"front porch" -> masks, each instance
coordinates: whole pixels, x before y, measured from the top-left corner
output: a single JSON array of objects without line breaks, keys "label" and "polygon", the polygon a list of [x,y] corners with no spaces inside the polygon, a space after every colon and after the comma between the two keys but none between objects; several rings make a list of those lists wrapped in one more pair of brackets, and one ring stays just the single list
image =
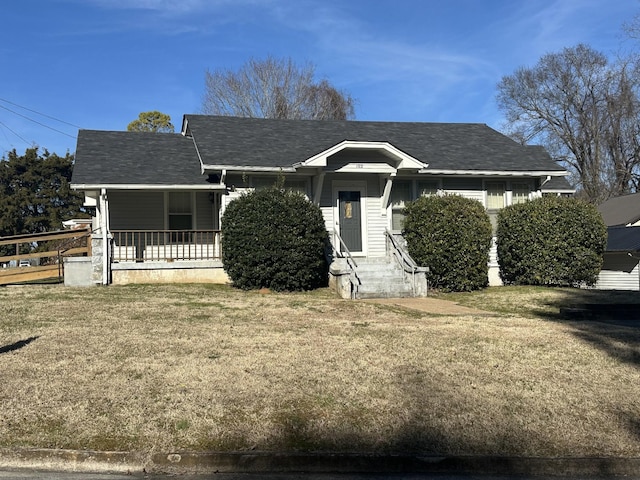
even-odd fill
[{"label": "front porch", "polygon": [[220,230],[115,230],[111,232],[111,284],[149,283],[229,283],[230,280],[224,271],[221,256],[221,239]]},{"label": "front porch", "polygon": [[[220,230],[114,230],[109,233],[109,283],[116,284],[149,283],[229,283],[230,279],[224,270],[222,262],[222,243]],[[418,267],[412,260],[397,237],[389,230],[385,231],[386,245],[386,255],[373,257],[359,256],[355,259],[335,228],[330,236],[332,247],[332,260],[329,283],[343,298],[426,296],[427,288],[425,273],[426,269]],[[98,247],[95,251],[101,255],[102,249]]]},{"label": "front porch", "polygon": [[161,262],[217,260],[221,260],[221,239],[220,230],[112,230],[111,234],[112,238],[112,262],[116,263],[129,262],[141,263],[148,262]]}]

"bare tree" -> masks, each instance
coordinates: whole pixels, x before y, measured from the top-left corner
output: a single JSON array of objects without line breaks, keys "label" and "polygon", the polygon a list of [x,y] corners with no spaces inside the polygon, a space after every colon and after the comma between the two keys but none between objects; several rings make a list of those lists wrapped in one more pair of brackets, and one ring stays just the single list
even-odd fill
[{"label": "bare tree", "polygon": [[205,92],[203,100],[203,112],[207,114],[258,118],[305,119],[323,120],[332,119],[346,120],[354,118],[354,100],[350,95],[335,88],[327,80],[315,81],[315,68],[311,63],[300,67],[290,59],[277,59],[270,57],[264,60],[251,59],[237,71],[225,70],[207,71],[205,78]]},{"label": "bare tree", "polygon": [[544,144],[553,156],[564,163],[573,174],[587,200],[597,203],[610,197],[630,192],[637,188],[640,163],[639,137],[640,125],[639,78],[632,62],[610,64],[605,56],[583,44],[558,53],[543,56],[534,68],[520,68],[512,75],[504,77],[498,85],[498,105],[507,117],[507,126],[514,138],[524,143],[535,141]]}]

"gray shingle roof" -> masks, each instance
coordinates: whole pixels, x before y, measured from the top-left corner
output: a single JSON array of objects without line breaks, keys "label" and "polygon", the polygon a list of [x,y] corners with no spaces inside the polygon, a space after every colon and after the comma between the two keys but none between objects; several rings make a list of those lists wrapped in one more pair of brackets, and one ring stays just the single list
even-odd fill
[{"label": "gray shingle roof", "polygon": [[618,226],[616,227],[609,227],[606,232],[608,233],[606,251],[609,252],[636,252],[640,251],[640,227],[630,227]]},{"label": "gray shingle roof", "polygon": [[187,134],[192,134],[204,164],[226,166],[244,166],[287,167],[305,160],[345,140],[355,141],[386,142],[429,165],[429,169],[495,171],[563,171],[541,147],[523,146],[483,124],[339,121],[295,120],[282,120],[194,115],[185,115],[188,128]]},{"label": "gray shingle roof", "polygon": [[428,170],[505,171],[523,172],[540,171],[562,173],[563,169],[557,165],[541,147],[523,146],[483,124],[284,120],[273,120],[195,115],[186,115],[187,133],[194,139],[178,134],[163,134],[142,132],[79,130],[72,184],[77,186],[86,185],[189,185],[206,184],[207,177],[202,175],[198,151],[204,164],[232,167],[288,167],[301,162],[344,141],[386,142],[428,165]]},{"label": "gray shingle roof", "polygon": [[613,198],[611,198],[597,207],[602,215],[604,221],[607,226],[626,225],[640,220],[640,193],[636,193]]},{"label": "gray shingle roof", "polygon": [[72,180],[72,184],[108,184],[115,185],[122,184],[167,185],[176,184],[180,185],[206,183],[206,177],[201,176],[201,167],[192,140],[180,134],[84,130],[79,130]]},{"label": "gray shingle roof", "polygon": [[552,177],[549,181],[544,184],[541,188],[542,192],[574,192],[575,190],[568,181],[565,177]]}]

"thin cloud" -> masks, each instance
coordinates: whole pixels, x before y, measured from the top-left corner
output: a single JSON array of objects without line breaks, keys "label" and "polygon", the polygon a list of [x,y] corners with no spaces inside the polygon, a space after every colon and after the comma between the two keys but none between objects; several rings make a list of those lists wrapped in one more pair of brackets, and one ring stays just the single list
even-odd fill
[{"label": "thin cloud", "polygon": [[[283,26],[305,32],[310,36],[309,41],[333,71],[331,78],[338,77],[345,86],[372,85],[376,84],[397,85],[386,89],[391,92],[395,91],[405,98],[412,96],[411,102],[417,105],[428,105],[434,103],[441,92],[479,81],[494,81],[497,69],[493,63],[453,45],[449,47],[437,46],[426,42],[412,43],[386,37],[384,31],[367,24],[360,18],[349,15],[343,8],[310,2],[304,2],[291,5],[278,11],[278,19]],[[313,22],[308,22],[307,18],[313,18]]]}]

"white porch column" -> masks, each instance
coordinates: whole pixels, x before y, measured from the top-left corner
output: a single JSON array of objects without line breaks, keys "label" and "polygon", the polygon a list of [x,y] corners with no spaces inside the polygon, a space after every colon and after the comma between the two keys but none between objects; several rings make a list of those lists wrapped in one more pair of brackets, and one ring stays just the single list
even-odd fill
[{"label": "white porch column", "polygon": [[102,239],[102,284],[106,286],[109,282],[109,271],[111,254],[111,250],[109,226],[109,214],[108,199],[106,189],[102,188],[100,193],[99,202],[99,222]]},{"label": "white porch column", "polygon": [[319,174],[313,177],[313,203],[319,206],[321,197],[323,185],[325,174],[324,172],[320,172]]},{"label": "white porch column", "polygon": [[393,173],[385,178],[385,182],[383,194],[381,204],[381,214],[386,215],[387,210],[389,203],[390,195],[392,188],[393,180],[397,173]]}]

